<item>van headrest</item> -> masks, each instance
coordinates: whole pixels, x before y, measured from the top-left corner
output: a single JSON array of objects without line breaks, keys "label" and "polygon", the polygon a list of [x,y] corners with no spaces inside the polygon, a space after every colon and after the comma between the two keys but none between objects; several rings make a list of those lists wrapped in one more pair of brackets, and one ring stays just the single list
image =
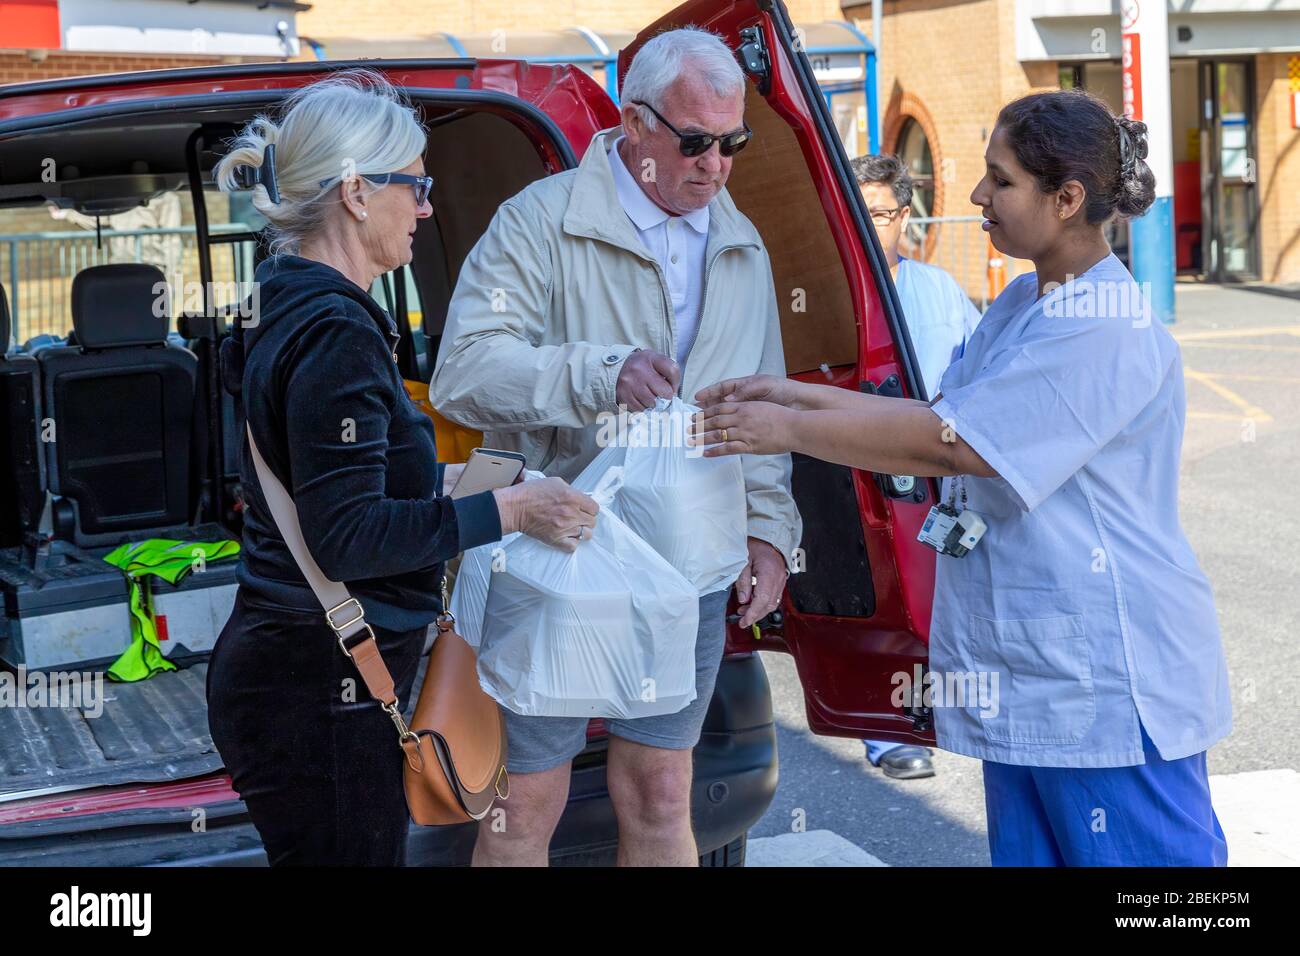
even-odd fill
[{"label": "van headrest", "polygon": [[118,263],[85,268],[74,277],[71,293],[72,318],[78,344],[84,349],[92,349],[161,344],[165,342],[170,327],[170,317],[163,305],[162,293],[165,279],[161,270],[150,264]]}]

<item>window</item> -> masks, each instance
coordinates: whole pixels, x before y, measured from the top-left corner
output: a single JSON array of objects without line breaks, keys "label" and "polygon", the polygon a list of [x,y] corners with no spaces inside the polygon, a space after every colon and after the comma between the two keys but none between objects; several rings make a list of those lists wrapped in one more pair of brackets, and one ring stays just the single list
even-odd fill
[{"label": "window", "polygon": [[916,222],[917,217],[929,217],[934,215],[935,201],[935,185],[932,153],[929,142],[919,122],[909,117],[905,123],[899,135],[897,151],[913,180],[912,215],[908,238],[913,245],[920,246],[924,241],[927,230],[925,224]]}]

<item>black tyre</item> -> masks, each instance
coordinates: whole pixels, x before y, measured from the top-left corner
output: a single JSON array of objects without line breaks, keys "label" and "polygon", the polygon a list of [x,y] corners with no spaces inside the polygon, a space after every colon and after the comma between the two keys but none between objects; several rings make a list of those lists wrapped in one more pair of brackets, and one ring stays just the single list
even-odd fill
[{"label": "black tyre", "polygon": [[700,867],[741,867],[745,865],[745,857],[747,842],[747,832],[724,846],[700,856]]}]

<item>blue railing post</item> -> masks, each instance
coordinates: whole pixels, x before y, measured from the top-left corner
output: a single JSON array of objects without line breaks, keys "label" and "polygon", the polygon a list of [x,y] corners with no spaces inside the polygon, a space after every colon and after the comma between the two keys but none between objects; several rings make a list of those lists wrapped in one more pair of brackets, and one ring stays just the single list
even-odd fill
[{"label": "blue railing post", "polygon": [[881,119],[879,113],[877,93],[877,57],[874,48],[865,54],[866,61],[865,80],[865,97],[868,116],[869,148],[871,154],[878,154],[881,149]]}]

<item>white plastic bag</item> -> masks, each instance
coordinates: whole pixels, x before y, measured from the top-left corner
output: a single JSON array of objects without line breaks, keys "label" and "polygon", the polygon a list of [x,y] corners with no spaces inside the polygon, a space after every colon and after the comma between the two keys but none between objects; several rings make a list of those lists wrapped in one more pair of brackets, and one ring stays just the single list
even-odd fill
[{"label": "white plastic bag", "polygon": [[632,718],[678,712],[695,699],[695,645],[698,628],[698,603],[695,589],[607,507],[617,492],[617,468],[592,493],[602,508],[593,537],[570,554],[526,536],[517,538],[504,547],[504,559],[490,576],[478,658],[480,686],[504,706],[521,715]]},{"label": "white plastic bag", "polygon": [[[494,564],[499,566],[504,558],[504,548],[517,537],[519,533],[513,533],[496,542],[491,542],[469,550],[463,553],[452,591],[449,609],[455,621],[456,632],[472,647],[477,648],[480,644],[482,627],[490,578]],[[524,481],[546,477],[541,471],[525,470]]]},{"label": "white plastic bag", "polygon": [[464,552],[451,596],[450,610],[455,622],[455,630],[472,647],[477,648],[480,644],[483,623],[490,580],[494,565],[500,567],[504,560],[504,548],[520,535],[513,533],[498,541],[482,545]]},{"label": "white plastic bag", "polygon": [[687,446],[684,437],[696,408],[675,397],[671,401],[660,399],[654,409],[632,416],[620,433],[619,448],[605,448],[573,483],[580,490],[611,465],[623,466],[623,483],[614,505],[620,518],[687,579],[701,596],[731,586],[748,561],[747,510],[743,472],[738,456],[705,458],[702,446]]}]

